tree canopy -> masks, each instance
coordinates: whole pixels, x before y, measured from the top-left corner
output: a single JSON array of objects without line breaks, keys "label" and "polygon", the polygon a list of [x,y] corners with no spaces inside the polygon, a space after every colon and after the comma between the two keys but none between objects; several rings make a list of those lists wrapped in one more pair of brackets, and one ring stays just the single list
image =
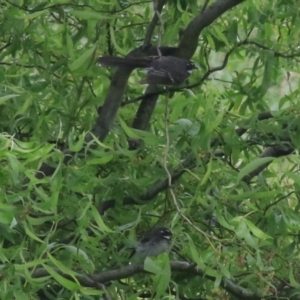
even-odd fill
[{"label": "tree canopy", "polygon": [[[300,299],[300,264],[299,260],[300,200],[299,148],[300,144],[299,85],[299,2],[294,0],[257,1],[229,0],[168,0],[125,1],[121,0],[65,1],[10,0],[1,2],[0,74],[1,150],[0,225],[1,229],[0,268],[1,299],[178,299],[182,300],[219,299]],[[129,67],[103,68],[96,62],[100,55],[141,57],[158,56],[175,56],[193,61],[198,68],[182,85],[170,87],[139,84],[145,73]],[[173,231],[172,249],[169,254],[146,258],[144,263],[128,263],[129,250],[148,229],[163,225]]]}]

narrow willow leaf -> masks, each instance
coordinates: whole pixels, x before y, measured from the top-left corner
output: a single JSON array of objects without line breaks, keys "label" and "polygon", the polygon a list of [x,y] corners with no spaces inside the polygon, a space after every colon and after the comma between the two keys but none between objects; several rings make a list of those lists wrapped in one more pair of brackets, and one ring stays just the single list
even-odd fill
[{"label": "narrow willow leaf", "polygon": [[292,266],[290,266],[289,275],[289,281],[292,286],[299,288],[300,286],[300,285],[297,281],[299,280],[296,281],[293,273],[294,273]]},{"label": "narrow willow leaf", "polygon": [[241,169],[237,177],[237,181],[239,182],[240,181],[247,175],[258,168],[265,164],[267,164],[275,159],[274,157],[267,157],[263,158],[258,158],[254,160]]},{"label": "narrow willow leaf", "polygon": [[267,92],[270,87],[271,87],[272,83],[272,74],[274,66],[274,62],[275,58],[273,54],[274,53],[269,53],[269,54],[264,64],[265,67],[264,70],[263,78],[262,83],[260,87],[260,97],[263,97]]},{"label": "narrow willow leaf", "polygon": [[211,156],[210,160],[207,165],[207,169],[205,174],[200,184],[200,186],[202,186],[206,184],[211,174],[212,168],[212,158]]},{"label": "narrow willow leaf", "polygon": [[290,172],[286,172],[285,174],[294,181],[295,186],[299,189],[300,187],[300,175],[299,175],[295,173]]},{"label": "narrow willow leaf", "polygon": [[124,56],[127,54],[125,50],[120,47],[117,42],[115,37],[114,26],[110,26],[110,34],[111,40],[113,44],[114,48],[115,47],[117,51],[118,52]]},{"label": "narrow willow leaf", "polygon": [[48,257],[53,264],[63,273],[70,276],[74,279],[74,281],[78,283],[77,279],[76,277],[77,273],[67,267],[62,263],[56,259],[48,252],[48,254],[47,252]]},{"label": "narrow willow leaf", "polygon": [[73,15],[78,18],[87,20],[92,19],[101,20],[110,19],[114,18],[114,15],[106,15],[100,12],[92,11],[82,10],[71,10],[69,13]]},{"label": "narrow willow leaf", "polygon": [[29,228],[26,222],[23,222],[23,224],[26,234],[33,239],[43,244],[46,242],[43,241],[34,234]]},{"label": "narrow willow leaf", "polygon": [[160,296],[165,294],[166,289],[167,289],[171,279],[171,273],[168,255],[165,252],[158,257],[159,261],[159,264],[162,270],[163,271],[159,274],[155,275],[154,279],[154,283],[156,288],[157,298],[161,297]]},{"label": "narrow willow leaf", "polygon": [[140,139],[141,137],[135,133],[135,131],[127,126],[127,124],[122,120],[124,119],[120,119],[122,118],[118,116],[118,120],[122,128],[128,137],[135,139]]},{"label": "narrow willow leaf", "polygon": [[9,95],[8,95],[0,97],[0,105],[7,101],[7,100],[17,97],[21,96],[18,94],[11,94]]},{"label": "narrow willow leaf", "polygon": [[87,160],[86,164],[89,165],[100,165],[105,164],[112,160],[114,156],[112,155],[114,154],[108,154],[100,158],[94,158]]},{"label": "narrow willow leaf", "polygon": [[71,71],[73,71],[79,68],[85,63],[87,63],[89,59],[90,59],[96,48],[96,45],[95,45],[86,51],[73,62],[69,67]]},{"label": "narrow willow leaf", "polygon": [[246,219],[244,219],[247,225],[253,234],[260,239],[272,239],[272,237],[266,234],[257,227],[250,221]]},{"label": "narrow willow leaf", "polygon": [[20,19],[26,19],[30,20],[38,17],[48,12],[48,10],[42,10],[40,11],[28,14],[25,14],[21,16],[16,15],[15,18]]},{"label": "narrow willow leaf", "polygon": [[230,48],[230,44],[226,36],[221,32],[217,26],[216,25],[213,29],[213,32],[217,38],[225,43],[228,48]]},{"label": "narrow willow leaf", "polygon": [[60,284],[64,287],[69,290],[74,291],[78,290],[80,287],[80,285],[65,278],[59,274],[51,268],[46,265],[43,265],[43,266],[54,279]]},{"label": "narrow willow leaf", "polygon": [[162,272],[162,270],[160,266],[153,260],[152,259],[151,257],[146,257],[145,261],[144,262],[144,270],[151,273],[157,274],[161,274]]},{"label": "narrow willow leaf", "polygon": [[234,230],[234,226],[231,225],[226,221],[221,212],[218,208],[216,211],[218,221],[223,227],[228,229],[230,230]]},{"label": "narrow willow leaf", "polygon": [[106,226],[103,221],[98,211],[95,206],[91,206],[92,213],[97,224],[100,229],[101,230],[105,232],[114,232]]}]

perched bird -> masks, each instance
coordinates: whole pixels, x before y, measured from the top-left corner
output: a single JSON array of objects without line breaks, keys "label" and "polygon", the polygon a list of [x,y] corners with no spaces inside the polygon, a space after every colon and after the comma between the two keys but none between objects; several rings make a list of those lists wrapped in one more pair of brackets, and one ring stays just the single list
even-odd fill
[{"label": "perched bird", "polygon": [[173,85],[179,85],[185,81],[190,75],[193,70],[196,69],[194,63],[186,59],[173,56],[161,56],[139,57],[125,57],[125,58],[110,56],[103,56],[98,58],[99,65],[106,67],[127,67],[135,69],[136,68],[142,68],[147,69],[147,76],[139,82],[145,84]]},{"label": "perched bird", "polygon": [[137,245],[131,254],[129,258],[131,258],[134,256],[139,259],[143,260],[148,256],[157,256],[161,254],[161,253],[168,252],[170,249],[171,241],[172,237],[172,233],[168,228],[164,227],[156,227],[151,230],[144,235],[143,238],[138,241]]}]

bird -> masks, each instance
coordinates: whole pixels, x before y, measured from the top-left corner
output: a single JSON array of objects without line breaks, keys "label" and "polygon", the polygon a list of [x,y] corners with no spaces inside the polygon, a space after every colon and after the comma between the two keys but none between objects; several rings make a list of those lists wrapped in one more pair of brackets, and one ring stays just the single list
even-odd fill
[{"label": "bird", "polygon": [[164,227],[156,227],[146,233],[138,242],[135,248],[132,252],[129,258],[130,260],[133,256],[140,260],[144,260],[148,256],[157,256],[161,254],[170,250],[172,236],[172,232],[168,228]]},{"label": "bird", "polygon": [[159,56],[137,57],[125,57],[125,58],[113,56],[100,56],[98,60],[99,65],[105,67],[127,67],[135,69],[136,68],[142,68],[147,70],[147,76],[139,82],[142,84],[172,85],[174,86],[179,85],[185,81],[190,75],[193,70],[197,69],[193,62],[184,58],[180,58],[173,56]]}]

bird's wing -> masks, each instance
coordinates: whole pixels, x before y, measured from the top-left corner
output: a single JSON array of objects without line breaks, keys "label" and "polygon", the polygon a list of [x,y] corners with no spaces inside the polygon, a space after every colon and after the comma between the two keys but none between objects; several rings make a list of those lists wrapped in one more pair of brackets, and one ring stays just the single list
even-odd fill
[{"label": "bird's wing", "polygon": [[158,70],[150,69],[147,74],[147,75],[144,79],[140,81],[141,83],[150,84],[154,84],[171,85],[176,84],[176,83],[172,77],[171,78],[170,73],[165,70]]},{"label": "bird's wing", "polygon": [[144,244],[150,241],[150,238],[148,236],[144,236],[141,240],[140,238],[140,243],[143,243]]}]

